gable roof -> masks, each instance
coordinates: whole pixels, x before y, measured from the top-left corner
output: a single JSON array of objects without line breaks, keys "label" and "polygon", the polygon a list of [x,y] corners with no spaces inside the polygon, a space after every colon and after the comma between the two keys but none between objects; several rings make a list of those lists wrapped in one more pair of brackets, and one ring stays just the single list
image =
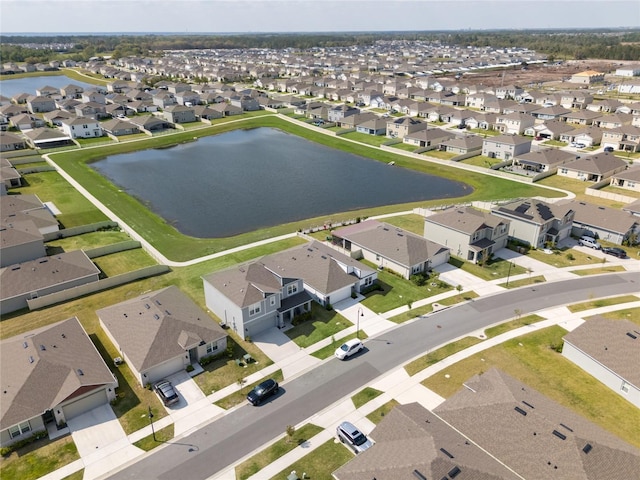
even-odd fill
[{"label": "gable roof", "polygon": [[175,286],[171,286],[164,289],[148,293],[112,306],[98,310],[97,314],[104,326],[138,371],[143,371],[179,356],[194,347],[214,342],[227,336],[224,330],[203,310]]},{"label": "gable roof", "polygon": [[595,480],[606,478],[632,478],[640,470],[640,451],[636,448],[570,410],[556,403],[527,385],[499,370],[492,368],[483,374],[475,376],[465,382],[466,386],[433,410],[436,414],[524,478],[565,478]]},{"label": "gable roof", "polygon": [[520,220],[539,225],[543,225],[552,220],[557,219],[562,219],[572,211],[570,207],[565,204],[561,206],[557,204],[551,204],[533,199],[528,200],[521,200],[502,205],[494,209],[493,212],[505,215],[516,220]]},{"label": "gable roof", "polygon": [[463,208],[452,208],[425,218],[425,222],[432,223],[447,227],[464,233],[470,235],[479,230],[487,227],[494,228],[499,225],[509,221],[470,207]]},{"label": "gable roof", "polygon": [[518,162],[533,164],[549,165],[560,164],[576,159],[576,154],[557,148],[548,148],[546,149],[542,149],[529,152],[519,155],[516,158]]},{"label": "gable roof", "polygon": [[204,280],[226,296],[230,300],[238,306],[244,308],[254,304],[262,300],[266,295],[279,292],[282,286],[282,282],[279,276],[275,274],[260,263],[255,262],[248,264],[244,264],[204,276]]},{"label": "gable roof", "polygon": [[0,383],[3,394],[0,404],[0,430],[5,429],[41,414],[71,397],[80,390],[89,387],[114,383],[115,379],[76,317],[46,327],[7,339],[0,342]]},{"label": "gable roof", "polygon": [[333,235],[347,240],[354,244],[392,260],[401,265],[408,267],[425,262],[441,251],[447,248],[425,238],[392,225],[374,220],[367,221],[334,230]]},{"label": "gable roof", "polygon": [[630,359],[640,359],[640,329],[637,324],[626,320],[611,320],[601,316],[597,316],[586,321],[565,336],[564,341],[572,345],[605,367],[640,389],[640,370],[636,362],[630,361]]},{"label": "gable roof", "polygon": [[624,160],[608,153],[601,153],[595,155],[581,158],[564,165],[564,168],[572,170],[596,174],[606,174],[611,172],[616,169],[626,166],[627,164]]},{"label": "gable roof", "polygon": [[561,203],[575,211],[574,222],[579,225],[584,225],[591,226],[621,234],[626,234],[632,227],[640,222],[640,218],[624,211],[579,201],[573,200]]}]

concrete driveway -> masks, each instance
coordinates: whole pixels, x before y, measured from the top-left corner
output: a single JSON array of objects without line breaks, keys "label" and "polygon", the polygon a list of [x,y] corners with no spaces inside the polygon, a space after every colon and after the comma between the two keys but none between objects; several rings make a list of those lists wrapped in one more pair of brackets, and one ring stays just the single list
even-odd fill
[{"label": "concrete driveway", "polygon": [[271,328],[260,333],[254,337],[253,342],[256,346],[276,364],[282,369],[283,377],[288,379],[299,374],[307,369],[315,366],[321,362],[320,360],[306,352],[302,349],[286,335],[277,328]]}]

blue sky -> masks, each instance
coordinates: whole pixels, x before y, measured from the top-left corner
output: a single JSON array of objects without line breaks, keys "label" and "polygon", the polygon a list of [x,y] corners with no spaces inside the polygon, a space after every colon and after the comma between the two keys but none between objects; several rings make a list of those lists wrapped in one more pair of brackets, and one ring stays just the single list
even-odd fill
[{"label": "blue sky", "polygon": [[5,34],[21,32],[29,33],[104,32],[116,33],[125,32],[227,33],[233,32],[302,32],[379,31],[556,28],[640,27],[640,0],[474,0],[216,0],[0,0],[0,33]]}]

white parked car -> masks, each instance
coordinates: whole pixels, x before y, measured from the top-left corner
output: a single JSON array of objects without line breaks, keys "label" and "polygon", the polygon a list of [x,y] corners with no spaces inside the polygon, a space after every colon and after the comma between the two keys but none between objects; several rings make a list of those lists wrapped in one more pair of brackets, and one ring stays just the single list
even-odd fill
[{"label": "white parked car", "polygon": [[335,354],[336,357],[341,360],[344,360],[349,357],[364,349],[364,346],[361,340],[357,339],[351,339],[336,349]]}]

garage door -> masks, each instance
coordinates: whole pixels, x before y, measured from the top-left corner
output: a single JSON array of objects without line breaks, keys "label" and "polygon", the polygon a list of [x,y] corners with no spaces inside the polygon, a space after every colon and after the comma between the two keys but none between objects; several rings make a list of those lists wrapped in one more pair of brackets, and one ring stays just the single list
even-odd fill
[{"label": "garage door", "polygon": [[146,380],[150,382],[150,383],[154,383],[175,373],[185,368],[184,361],[182,356],[180,356],[155,367],[151,370],[147,372],[147,376]]},{"label": "garage door", "polygon": [[106,392],[104,388],[102,388],[97,391],[80,398],[62,407],[66,421],[92,409],[107,403],[108,401]]}]

